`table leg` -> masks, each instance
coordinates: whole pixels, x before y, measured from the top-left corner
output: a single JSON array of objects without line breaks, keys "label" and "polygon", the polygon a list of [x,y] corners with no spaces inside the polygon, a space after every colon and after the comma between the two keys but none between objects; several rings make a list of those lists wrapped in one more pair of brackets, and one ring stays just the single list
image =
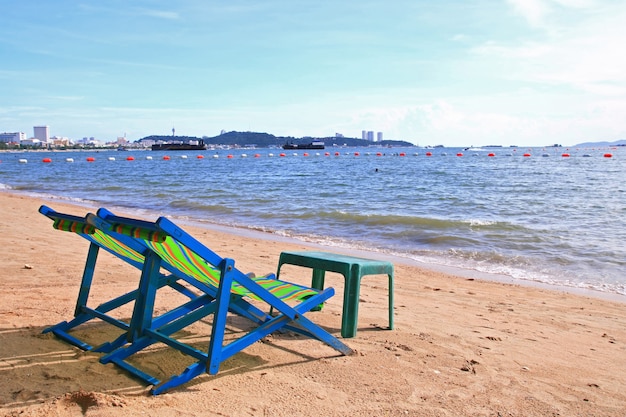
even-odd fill
[{"label": "table leg", "polygon": [[351,338],[355,336],[357,331],[358,313],[358,309],[360,293],[360,279],[361,281],[360,269],[352,267],[354,268],[348,276],[344,276],[345,280],[342,321],[341,335],[345,338]]},{"label": "table leg", "polygon": [[394,291],[393,274],[388,274],[389,280],[389,329],[392,330],[394,329]]},{"label": "table leg", "polygon": [[[321,269],[313,269],[312,276],[312,283],[311,287],[319,290],[323,290],[324,288],[325,274],[325,270]],[[312,311],[321,311],[324,304],[320,304],[312,309]]]},{"label": "table leg", "polygon": [[325,270],[321,269],[313,269],[312,276],[312,288],[314,288],[319,290],[323,290],[324,288],[325,274]]}]

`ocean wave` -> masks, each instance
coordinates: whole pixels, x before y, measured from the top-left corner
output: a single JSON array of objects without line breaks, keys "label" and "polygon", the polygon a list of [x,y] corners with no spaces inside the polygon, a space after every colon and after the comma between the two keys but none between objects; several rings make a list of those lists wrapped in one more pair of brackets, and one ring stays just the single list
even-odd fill
[{"label": "ocean wave", "polygon": [[454,229],[462,225],[469,225],[474,227],[483,226],[492,226],[500,224],[496,222],[473,220],[465,220],[443,219],[427,217],[400,215],[367,214],[352,212],[344,210],[318,211],[312,210],[307,212],[293,213],[292,217],[298,219],[305,220],[312,219],[333,220],[343,222],[362,224],[366,224],[372,226],[398,225],[399,226],[419,226],[442,230],[445,229]]},{"label": "ocean wave", "polygon": [[202,213],[211,214],[232,214],[235,210],[224,205],[216,204],[207,204],[201,201],[186,199],[176,199],[168,202],[167,206],[182,212],[191,214],[195,217],[203,217]]}]

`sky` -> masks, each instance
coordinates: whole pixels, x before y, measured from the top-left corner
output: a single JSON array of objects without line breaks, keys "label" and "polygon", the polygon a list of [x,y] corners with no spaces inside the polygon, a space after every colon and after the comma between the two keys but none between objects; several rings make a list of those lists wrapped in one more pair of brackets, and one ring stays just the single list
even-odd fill
[{"label": "sky", "polygon": [[224,131],[250,131],[297,137],[360,136],[363,130],[383,133],[383,139],[407,140],[417,145],[472,146],[498,145],[543,146],[558,143],[565,146],[590,141],[614,141],[626,138],[626,7],[624,0],[330,0],[238,0],[70,1],[0,0],[0,132],[22,132],[32,138],[34,125],[49,125],[51,134],[77,140],[87,136],[108,142],[124,136],[131,141],[150,135],[177,135],[214,137]]}]

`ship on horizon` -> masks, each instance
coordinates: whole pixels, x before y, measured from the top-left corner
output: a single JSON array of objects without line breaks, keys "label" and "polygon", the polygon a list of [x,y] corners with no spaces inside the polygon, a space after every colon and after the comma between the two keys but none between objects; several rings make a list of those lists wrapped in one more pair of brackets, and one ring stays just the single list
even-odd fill
[{"label": "ship on horizon", "polygon": [[322,141],[313,141],[308,143],[302,144],[296,144],[289,142],[285,143],[282,147],[283,149],[288,150],[300,150],[325,149],[325,143]]},{"label": "ship on horizon", "polygon": [[205,144],[204,145],[204,140],[201,139],[197,141],[181,142],[182,141],[154,144],[153,144],[151,148],[153,151],[168,150],[206,150],[207,148]]}]

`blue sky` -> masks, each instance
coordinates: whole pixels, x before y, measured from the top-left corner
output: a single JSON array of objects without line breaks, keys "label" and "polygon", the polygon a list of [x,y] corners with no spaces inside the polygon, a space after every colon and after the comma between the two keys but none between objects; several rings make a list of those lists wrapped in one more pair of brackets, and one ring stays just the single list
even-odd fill
[{"label": "blue sky", "polygon": [[82,1],[1,1],[0,6],[0,131],[22,131],[32,137],[34,125],[49,125],[51,134],[76,139],[92,136],[107,142],[125,134],[130,141],[154,134],[170,134],[173,126],[177,135],[216,136],[223,130],[266,132],[282,136],[331,136],[337,133],[360,138],[362,130],[382,131],[385,139],[402,139],[421,145],[469,146],[494,145],[540,146],[626,138],[626,3],[622,0],[474,0],[307,1],[277,0]]}]

